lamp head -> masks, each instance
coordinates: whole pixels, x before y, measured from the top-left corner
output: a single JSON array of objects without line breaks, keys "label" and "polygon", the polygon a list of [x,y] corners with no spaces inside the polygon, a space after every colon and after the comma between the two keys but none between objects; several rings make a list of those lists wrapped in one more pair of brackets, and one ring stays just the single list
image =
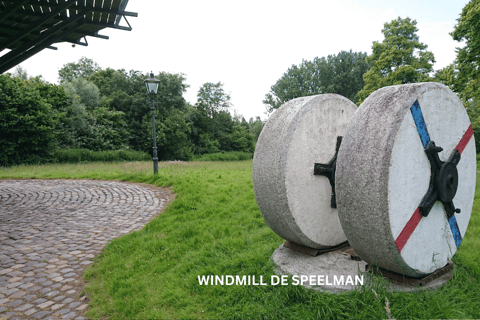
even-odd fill
[{"label": "lamp head", "polygon": [[145,85],[146,85],[147,91],[150,94],[157,94],[158,88],[160,81],[161,80],[156,79],[154,76],[153,72],[151,72],[149,77],[144,81]]}]

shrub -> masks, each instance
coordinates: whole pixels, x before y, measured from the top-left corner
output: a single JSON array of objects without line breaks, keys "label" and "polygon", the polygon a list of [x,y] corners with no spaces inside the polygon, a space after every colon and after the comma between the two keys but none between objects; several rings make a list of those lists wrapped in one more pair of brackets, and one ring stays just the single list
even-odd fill
[{"label": "shrub", "polygon": [[227,152],[221,153],[223,152],[207,154],[199,155],[194,156],[193,161],[236,161],[249,160],[253,158],[253,153],[249,153],[237,151],[233,151],[231,152]]},{"label": "shrub", "polygon": [[54,148],[55,127],[58,121],[58,115],[48,100],[42,97],[39,88],[43,86],[42,90],[48,90],[55,87],[54,85],[44,84],[37,79],[29,80],[25,80],[11,77],[10,74],[0,75],[0,166],[12,165],[22,163],[32,163],[46,161],[49,157]]},{"label": "shrub", "polygon": [[86,149],[57,149],[54,154],[55,161],[62,163],[96,162],[123,161],[146,161],[151,160],[151,156],[144,152],[132,150],[128,149],[129,150],[101,151],[93,151]]}]

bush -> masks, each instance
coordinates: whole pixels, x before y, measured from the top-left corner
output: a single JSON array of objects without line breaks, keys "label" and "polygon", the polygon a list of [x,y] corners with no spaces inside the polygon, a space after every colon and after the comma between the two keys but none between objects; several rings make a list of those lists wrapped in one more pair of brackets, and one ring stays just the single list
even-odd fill
[{"label": "bush", "polygon": [[57,149],[54,154],[55,161],[62,163],[96,162],[123,161],[145,161],[152,160],[150,155],[144,152],[132,150],[101,151],[93,151],[86,149]]},{"label": "bush", "polygon": [[35,79],[31,80],[24,80],[17,78],[12,78],[10,74],[0,75],[0,166],[10,165],[24,163],[36,163],[48,160],[54,147],[55,128],[59,117],[49,101],[42,96],[40,89],[49,91],[50,89],[55,90],[55,86],[42,83]]},{"label": "bush", "polygon": [[198,155],[194,156],[193,161],[236,161],[249,160],[253,158],[253,153],[250,153],[235,151],[231,152],[227,152],[223,153],[222,152],[209,154]]}]

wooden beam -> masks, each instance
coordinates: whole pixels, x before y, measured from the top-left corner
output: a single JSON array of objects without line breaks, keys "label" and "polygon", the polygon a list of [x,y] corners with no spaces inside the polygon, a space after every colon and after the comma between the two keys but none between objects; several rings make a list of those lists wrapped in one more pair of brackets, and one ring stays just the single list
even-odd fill
[{"label": "wooden beam", "polygon": [[[82,26],[85,22],[80,22],[79,24],[66,30],[63,32],[53,37],[45,39],[44,41],[35,47],[16,56],[8,61],[4,63],[2,62],[0,66],[0,74],[6,71],[24,61],[39,52],[46,48],[50,48],[52,44],[61,39],[67,36],[78,28]],[[3,57],[4,56],[0,57],[0,62]]]},{"label": "wooden beam", "polygon": [[6,18],[12,14],[21,7],[29,2],[29,0],[20,0],[14,2],[0,13],[0,21]]},{"label": "wooden beam", "polygon": [[[79,20],[84,18],[85,11],[77,16],[71,17],[45,32],[42,33],[41,36],[32,41],[26,43],[4,55],[0,57],[0,69],[4,69],[3,65],[7,64],[11,60],[15,59],[15,56],[23,54],[25,51],[29,50],[33,47],[37,46],[40,42],[41,44],[58,32],[61,31]],[[1,73],[5,71],[1,71]],[[9,68],[5,69],[8,70]]]},{"label": "wooden beam", "polygon": [[33,28],[22,29],[14,34],[8,41],[2,41],[0,44],[0,51],[8,47],[18,40],[20,40],[26,36],[31,33],[37,28],[41,26],[46,24],[52,20],[62,11],[73,5],[76,2],[70,1],[64,3],[56,8],[51,12],[45,15],[43,19]]}]

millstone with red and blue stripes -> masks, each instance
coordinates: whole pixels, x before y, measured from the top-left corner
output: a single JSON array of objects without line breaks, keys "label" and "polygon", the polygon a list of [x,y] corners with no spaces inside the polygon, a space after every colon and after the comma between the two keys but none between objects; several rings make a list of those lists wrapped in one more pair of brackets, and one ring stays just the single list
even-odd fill
[{"label": "millstone with red and blue stripes", "polygon": [[369,263],[407,276],[422,277],[444,266],[453,256],[461,244],[468,226],[474,198],[476,178],[476,153],[472,127],[465,109],[458,97],[447,87],[438,83],[420,83],[386,87],[373,92],[359,108],[344,137],[338,154],[335,185],[340,222],[350,244],[359,256]]}]

